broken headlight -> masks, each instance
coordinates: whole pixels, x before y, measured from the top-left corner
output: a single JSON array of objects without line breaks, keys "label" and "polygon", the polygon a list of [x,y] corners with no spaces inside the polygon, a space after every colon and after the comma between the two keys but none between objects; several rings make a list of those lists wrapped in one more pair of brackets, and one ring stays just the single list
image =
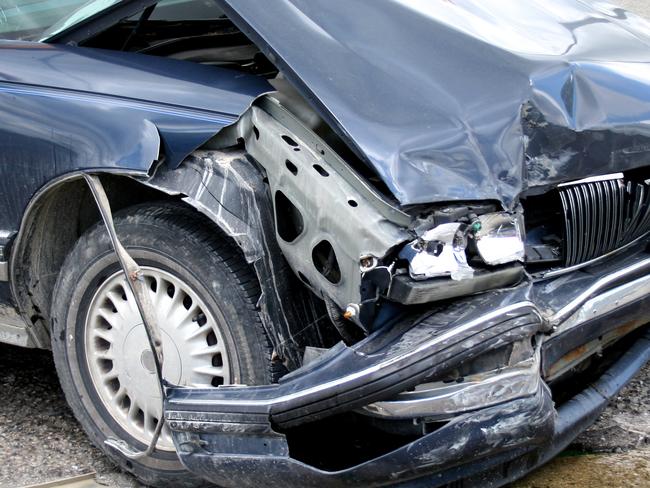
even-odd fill
[{"label": "broken headlight", "polygon": [[470,219],[466,222],[442,224],[426,232],[417,239],[406,245],[400,253],[399,258],[408,261],[410,277],[419,280],[448,276],[455,280],[471,279],[474,275],[475,269],[468,263],[468,249],[471,248],[485,264],[493,266],[525,260],[525,250],[522,217],[505,212],[484,214]]},{"label": "broken headlight", "polygon": [[475,232],[474,236],[478,253],[482,260],[489,265],[499,265],[519,261],[524,261],[525,255],[524,233],[522,220],[519,215],[514,215],[504,212],[499,213],[487,214],[478,217],[480,228]]},{"label": "broken headlight", "polygon": [[466,253],[467,245],[467,237],[465,231],[466,224],[448,223],[439,226],[426,232],[418,239],[405,246],[400,253],[399,258],[409,261],[409,273],[414,280],[422,280],[437,277],[450,276],[455,280],[471,278],[475,271],[468,265]]}]

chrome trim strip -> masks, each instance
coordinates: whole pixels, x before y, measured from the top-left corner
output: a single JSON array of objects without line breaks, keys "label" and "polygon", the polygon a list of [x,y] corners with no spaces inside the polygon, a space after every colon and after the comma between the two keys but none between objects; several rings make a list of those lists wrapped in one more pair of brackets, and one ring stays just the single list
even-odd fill
[{"label": "chrome trim strip", "polygon": [[574,313],[561,323],[556,330],[558,334],[564,332],[589,320],[603,316],[610,312],[634,302],[642,298],[650,295],[650,274],[630,282],[622,285],[597,296],[588,301]]},{"label": "chrome trim strip", "polygon": [[615,272],[600,279],[593,284],[573,300],[549,318],[549,322],[552,326],[556,327],[564,321],[580,307],[584,304],[597,292],[623,278],[628,275],[643,271],[647,269],[650,273],[650,257],[633,265]]},{"label": "chrome trim strip", "polygon": [[[280,404],[287,401],[317,393],[322,390],[330,389],[374,373],[395,363],[419,354],[436,345],[442,343],[459,334],[476,326],[524,308],[536,309],[532,302],[525,301],[501,308],[440,335],[435,337],[413,349],[393,357],[367,368],[310,388],[272,399],[250,400],[234,400],[220,399],[218,404],[225,405],[256,406],[268,406]],[[190,402],[194,405],[213,404],[214,400],[201,400],[195,399]],[[174,403],[183,404],[182,400],[169,402],[173,405]],[[174,410],[173,406],[169,406],[168,411]],[[227,387],[231,389],[236,387]]]},{"label": "chrome trim strip", "polygon": [[[317,393],[322,390],[331,389],[341,385],[364,377],[412,356],[419,354],[439,343],[446,341],[460,333],[499,317],[527,308],[537,313],[542,321],[546,321],[555,326],[569,317],[577,310],[591,299],[595,293],[629,275],[646,269],[650,270],[650,258],[648,258],[602,278],[597,281],[577,297],[554,314],[545,318],[539,311],[535,304],[529,301],[524,301],[500,308],[482,317],[473,320],[433,338],[415,348],[404,353],[392,357],[375,365],[322,384],[276,398],[253,400],[238,400],[219,399],[219,405],[235,405],[243,407],[252,406],[270,406],[280,404],[287,401]],[[191,405],[206,405],[213,404],[215,400],[205,399],[191,399]],[[175,411],[174,405],[181,405],[186,402],[182,399],[170,401],[168,412]],[[628,286],[625,284],[617,289],[611,290],[610,297],[619,292],[628,290]],[[228,388],[237,388],[237,386],[232,386]],[[632,294],[628,294],[631,300]],[[650,280],[650,275],[646,278]]]},{"label": "chrome trim strip", "polygon": [[591,177],[586,178],[579,180],[563,183],[559,184],[558,187],[564,187],[577,185],[581,184],[597,182],[613,180],[622,179],[625,177],[623,173],[613,173],[615,174],[610,174]]},{"label": "chrome trim strip", "polygon": [[8,282],[9,280],[9,264],[7,261],[3,261],[1,262],[0,263],[0,282]]},{"label": "chrome trim strip", "polygon": [[621,253],[638,244],[644,240],[650,238],[650,233],[641,236],[626,245],[589,261],[569,267],[558,269],[554,269],[549,271],[533,274],[533,276],[539,279],[548,279],[559,276],[591,266],[602,262],[616,255]]},{"label": "chrome trim strip", "polygon": [[[464,383],[451,385],[441,383],[429,385],[429,390],[424,392],[420,389],[402,393],[391,400],[372,403],[362,409],[363,413],[376,417],[389,418],[405,418],[434,417],[440,419],[533,394],[541,380],[539,354],[534,360],[529,360],[487,375],[483,374],[465,378]],[[607,291],[593,298],[584,300],[600,289],[628,274],[638,271],[650,265],[649,259],[612,274],[598,281],[577,298],[552,316],[552,320],[559,320],[563,317],[567,317],[555,331],[554,335],[562,333],[590,320],[601,317],[618,308],[634,302],[650,294],[650,274]]]},{"label": "chrome trim strip", "polygon": [[537,391],[541,382],[540,369],[540,354],[538,349],[533,358],[503,369],[466,377],[462,383],[449,385],[442,382],[418,387],[415,391],[404,392],[391,400],[372,403],[362,408],[362,413],[376,417],[397,419],[431,417],[441,420],[463,413],[496,405],[519,398],[534,395]]}]

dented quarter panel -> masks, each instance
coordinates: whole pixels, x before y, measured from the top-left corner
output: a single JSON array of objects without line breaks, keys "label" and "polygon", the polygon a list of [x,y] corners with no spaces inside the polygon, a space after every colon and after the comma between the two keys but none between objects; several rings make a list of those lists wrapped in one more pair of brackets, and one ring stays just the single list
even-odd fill
[{"label": "dented quarter panel", "polygon": [[232,71],[148,56],[91,49],[20,42],[0,41],[0,142],[3,149],[0,157],[0,230],[17,231],[23,213],[30,199],[44,184],[67,173],[87,169],[134,174],[146,174],[162,154],[168,166],[175,167],[190,153],[226,125],[233,123],[248,108],[255,97],[272,89],[264,80]]},{"label": "dented quarter panel", "polygon": [[326,119],[373,168],[403,204],[458,200],[496,199],[511,208],[522,191],[582,177],[617,172],[647,164],[650,143],[650,23],[608,3],[576,0],[509,0],[487,3],[480,0],[443,1],[291,0],[270,3],[262,9],[255,0],[219,0],[235,22],[263,47],[302,92],[317,104]]}]

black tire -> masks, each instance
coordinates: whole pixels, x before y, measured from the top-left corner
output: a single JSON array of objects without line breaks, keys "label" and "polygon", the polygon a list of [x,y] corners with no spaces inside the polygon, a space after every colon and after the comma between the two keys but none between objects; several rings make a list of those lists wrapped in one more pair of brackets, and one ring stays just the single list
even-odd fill
[{"label": "black tire", "polygon": [[[175,275],[197,292],[211,310],[217,312],[225,321],[221,323],[231,363],[231,382],[245,384],[266,384],[272,380],[271,347],[263,328],[256,306],[261,291],[256,277],[235,246],[199,214],[177,203],[162,202],[128,208],[116,214],[114,218],[119,239],[139,264],[158,267]],[[104,445],[106,437],[117,437],[142,450],[146,447],[117,424],[103,405],[91,381],[84,355],[84,331],[88,307],[93,294],[106,278],[120,269],[103,224],[97,224],[82,236],[64,262],[53,293],[52,320],[52,344],[55,363],[63,391],[76,417],[93,442],[124,469],[132,473],[146,484],[159,487],[191,487],[205,484],[185,470],[174,452],[157,452],[144,460],[130,461]]]}]

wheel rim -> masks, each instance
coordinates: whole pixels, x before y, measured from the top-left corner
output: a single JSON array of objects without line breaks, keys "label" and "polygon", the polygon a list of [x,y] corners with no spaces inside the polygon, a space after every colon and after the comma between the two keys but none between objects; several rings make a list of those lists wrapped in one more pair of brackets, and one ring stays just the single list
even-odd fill
[{"label": "wheel rim", "polygon": [[[147,445],[151,440],[156,426],[162,414],[162,404],[158,387],[153,358],[138,309],[122,271],[109,277],[100,287],[92,298],[85,325],[85,345],[87,364],[95,389],[109,414],[130,435]],[[205,304],[189,285],[166,271],[149,267],[142,267],[161,331],[164,357],[163,376],[169,382],[176,385],[206,388],[230,383],[230,365],[222,332],[217,322]],[[157,449],[173,451],[174,447],[169,431],[165,425],[157,445]]]}]

